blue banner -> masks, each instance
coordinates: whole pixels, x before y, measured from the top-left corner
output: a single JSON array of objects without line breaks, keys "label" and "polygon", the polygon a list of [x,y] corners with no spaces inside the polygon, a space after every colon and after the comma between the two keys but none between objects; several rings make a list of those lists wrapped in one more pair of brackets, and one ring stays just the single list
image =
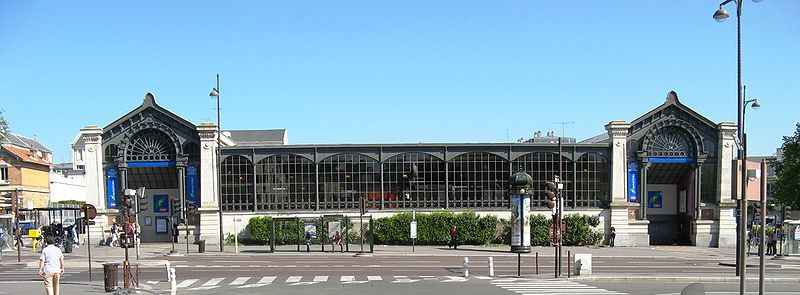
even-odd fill
[{"label": "blue banner", "polygon": [[187,166],[186,173],[186,200],[194,204],[196,209],[198,206],[198,168],[196,164],[191,164]]},{"label": "blue banner", "polygon": [[639,202],[638,195],[638,165],[636,162],[628,163],[628,187],[627,192],[628,202]]},{"label": "blue banner", "polygon": [[111,167],[106,169],[106,174],[107,186],[106,184],[107,192],[107,207],[110,209],[117,209],[117,195],[118,175],[117,171],[118,171],[116,167]]}]

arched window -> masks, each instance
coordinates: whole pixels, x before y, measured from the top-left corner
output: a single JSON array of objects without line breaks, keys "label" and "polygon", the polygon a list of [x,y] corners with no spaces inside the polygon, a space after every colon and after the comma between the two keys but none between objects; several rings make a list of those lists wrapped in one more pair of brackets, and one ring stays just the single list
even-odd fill
[{"label": "arched window", "polygon": [[392,157],[385,161],[383,165],[384,187],[384,196],[385,208],[444,208],[446,198],[445,191],[445,162],[429,154],[419,153],[407,153]]},{"label": "arched window", "polygon": [[[531,196],[531,206],[535,208],[546,208],[544,193],[545,193],[545,181],[554,181],[555,175],[559,174],[559,158],[556,153],[534,152],[519,157],[512,162],[512,166],[515,171],[521,167],[523,171],[531,175],[534,181],[533,186],[534,193]],[[570,201],[572,197],[573,164],[571,160],[565,157],[562,157],[561,181],[564,185],[561,194],[565,201],[565,206],[571,206]]]},{"label": "arched window", "polygon": [[156,129],[146,129],[135,134],[131,139],[126,151],[126,161],[130,162],[153,161],[174,161],[176,151],[172,139],[163,132]]},{"label": "arched window", "polygon": [[597,153],[587,153],[578,158],[576,162],[576,169],[575,194],[574,207],[606,207],[610,202],[609,175],[608,164],[605,158],[601,155]]},{"label": "arched window", "polygon": [[114,144],[110,144],[105,148],[104,153],[104,161],[107,163],[112,163],[116,161],[116,157],[118,156],[118,146]]},{"label": "arched window", "polygon": [[256,166],[257,200],[257,210],[312,210],[316,209],[315,167],[313,162],[303,157],[291,154],[270,156],[258,162]]},{"label": "arched window", "polygon": [[223,210],[230,211],[254,211],[253,168],[252,162],[247,158],[242,156],[234,155],[225,158],[221,165],[221,196],[222,198],[221,203]]},{"label": "arched window", "polygon": [[319,165],[319,171],[320,209],[331,210],[360,209],[361,198],[365,198],[366,208],[380,208],[380,165],[376,160],[361,154],[348,153],[335,155],[324,159]]},{"label": "arched window", "polygon": [[508,161],[494,154],[481,152],[474,152],[457,156],[448,162],[451,194],[449,200],[449,206],[453,208],[489,208],[508,207],[508,199],[506,193],[507,180],[510,173]]}]

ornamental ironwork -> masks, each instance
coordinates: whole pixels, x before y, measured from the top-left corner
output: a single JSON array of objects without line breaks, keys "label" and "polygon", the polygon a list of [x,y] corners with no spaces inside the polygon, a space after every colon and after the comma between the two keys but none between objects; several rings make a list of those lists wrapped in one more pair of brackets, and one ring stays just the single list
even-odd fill
[{"label": "ornamental ironwork", "polygon": [[138,132],[132,139],[126,151],[126,161],[174,161],[176,152],[171,138],[161,131],[153,129],[145,129],[145,130]]},{"label": "ornamental ironwork", "polygon": [[694,145],[692,140],[686,132],[674,126],[654,130],[652,135],[651,135],[647,149],[648,155],[651,157],[694,157]]}]

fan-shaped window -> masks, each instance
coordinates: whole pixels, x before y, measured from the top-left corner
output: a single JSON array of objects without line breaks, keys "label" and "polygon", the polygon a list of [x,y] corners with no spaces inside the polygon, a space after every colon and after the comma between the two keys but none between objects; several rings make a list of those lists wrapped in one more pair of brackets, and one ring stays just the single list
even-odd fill
[{"label": "fan-shaped window", "polygon": [[316,208],[315,167],[312,161],[296,155],[287,154],[270,156],[260,161],[256,166],[257,200],[257,210],[312,210]]},{"label": "fan-shaped window", "polygon": [[445,162],[425,153],[407,153],[395,156],[385,161],[383,165],[384,185],[384,196],[385,208],[444,208],[446,199],[445,190]]},{"label": "fan-shaped window", "polygon": [[[531,197],[531,206],[535,208],[544,208],[546,204],[544,195],[545,191],[545,181],[554,181],[554,176],[559,174],[559,156],[555,153],[546,153],[536,152],[523,155],[513,161],[512,166],[515,170],[521,167],[523,171],[530,174],[534,181],[533,186],[534,192]],[[565,201],[565,206],[571,207],[573,174],[573,164],[571,160],[562,156],[561,176],[561,180],[564,185],[561,194]]]},{"label": "fan-shaped window", "polygon": [[449,200],[449,206],[455,208],[508,207],[509,203],[505,193],[508,177],[510,173],[508,161],[494,154],[477,152],[460,155],[449,161],[449,176],[451,188],[451,196]]},{"label": "fan-shaped window", "polygon": [[110,144],[105,148],[104,153],[104,161],[107,163],[111,163],[115,162],[116,158],[118,155],[118,149],[117,145],[113,144]]},{"label": "fan-shaped window", "polygon": [[380,202],[380,164],[372,158],[359,154],[339,154],[324,159],[319,165],[319,184],[321,209],[341,210],[346,209],[360,209],[361,198],[365,198],[366,208],[379,208]]},{"label": "fan-shaped window", "polygon": [[235,155],[225,158],[221,165],[222,178],[221,185],[222,208],[227,211],[252,211],[254,207],[253,180],[253,166],[251,161],[247,158],[242,156]]},{"label": "fan-shaped window", "polygon": [[135,134],[133,138],[131,139],[126,151],[126,160],[130,162],[143,161],[174,161],[176,151],[172,139],[167,136],[164,132],[154,129],[146,129]]},{"label": "fan-shaped window", "polygon": [[685,130],[675,126],[666,127],[651,131],[647,136],[648,143],[647,150],[649,157],[694,157],[695,153],[694,154],[695,147],[693,141]]}]

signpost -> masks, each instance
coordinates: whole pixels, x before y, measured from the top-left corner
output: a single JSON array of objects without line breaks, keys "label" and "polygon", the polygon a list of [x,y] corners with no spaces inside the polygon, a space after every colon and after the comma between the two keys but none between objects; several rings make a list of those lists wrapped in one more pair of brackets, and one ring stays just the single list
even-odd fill
[{"label": "signpost", "polygon": [[234,220],[234,237],[235,249],[235,253],[239,254],[238,239],[238,224],[242,221],[240,217],[235,217]]},{"label": "signpost", "polygon": [[417,224],[416,220],[413,220],[410,225],[410,237],[412,240],[412,252],[415,252],[415,240],[417,237]]},{"label": "signpost", "polygon": [[83,219],[86,223],[86,229],[87,241],[88,241],[87,245],[88,257],[89,277],[89,281],[92,282],[92,271],[91,260],[92,262],[91,253],[91,248],[90,230],[89,225],[94,224],[93,220],[96,216],[97,212],[95,207],[91,204],[85,204],[81,206],[81,212]]}]

